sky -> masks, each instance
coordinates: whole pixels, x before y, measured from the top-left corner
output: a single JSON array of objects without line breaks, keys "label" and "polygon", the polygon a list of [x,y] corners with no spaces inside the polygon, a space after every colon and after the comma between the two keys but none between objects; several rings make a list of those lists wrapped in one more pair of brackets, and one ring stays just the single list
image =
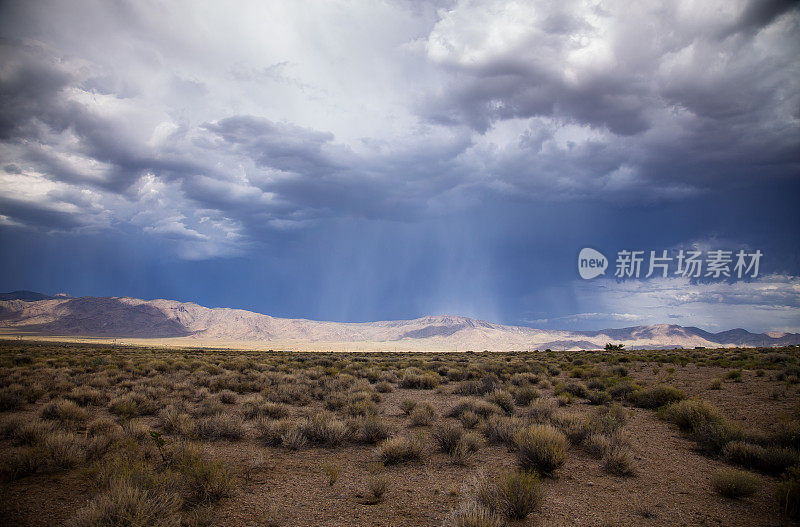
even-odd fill
[{"label": "sky", "polygon": [[[177,299],[214,307],[243,308],[277,316],[355,322],[450,314],[542,328],[585,330],[663,323],[700,327],[707,330],[800,331],[800,6],[787,1],[586,1],[536,2],[388,0],[340,1],[20,1],[0,3],[0,291],[26,289],[52,294]],[[699,251],[705,259],[715,250],[731,251],[730,276],[682,276],[675,267],[651,276],[615,276],[620,251],[666,252],[676,266],[679,251]],[[608,258],[606,273],[588,280],[578,274],[578,253],[587,246]],[[760,254],[758,275],[733,273],[737,252]]]}]

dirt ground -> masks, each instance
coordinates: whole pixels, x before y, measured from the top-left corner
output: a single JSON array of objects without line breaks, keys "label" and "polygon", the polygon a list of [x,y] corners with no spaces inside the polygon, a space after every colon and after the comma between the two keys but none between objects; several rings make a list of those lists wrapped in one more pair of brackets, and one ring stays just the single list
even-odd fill
[{"label": "dirt ground", "polygon": [[[466,467],[454,465],[446,455],[429,446],[423,460],[383,467],[378,459],[375,446],[348,442],[336,448],[312,446],[296,451],[262,444],[252,424],[247,422],[245,437],[235,441],[224,439],[205,442],[207,450],[230,470],[234,478],[232,495],[219,501],[208,516],[197,523],[232,526],[440,526],[449,511],[468,498],[477,475],[493,475],[515,467],[515,453],[502,444],[485,444]],[[635,477],[613,476],[604,470],[602,464],[579,447],[570,447],[565,465],[551,478],[543,478],[544,498],[541,508],[523,520],[509,523],[518,526],[570,525],[593,526],[618,525],[719,525],[723,526],[788,525],[792,522],[779,512],[775,497],[776,477],[754,472],[761,485],[754,495],[736,500],[724,498],[715,493],[710,480],[717,470],[730,466],[720,459],[701,455],[688,435],[657,416],[656,411],[624,404],[628,419],[622,431],[633,453]],[[768,370],[761,376],[745,368],[741,382],[723,381],[720,389],[710,389],[713,380],[723,378],[730,368],[689,365],[658,364],[633,361],[627,365],[630,379],[643,385],[668,384],[711,403],[730,419],[747,427],[771,432],[780,418],[790,417],[800,402],[799,385],[777,380],[777,370]],[[60,526],[97,494],[92,482],[80,466],[68,471],[37,473],[0,484],[0,525]],[[434,424],[453,419],[443,417],[461,396],[449,393],[456,383],[446,382],[437,389],[406,389],[395,386],[392,392],[381,394],[378,415],[395,432],[429,431],[433,425],[412,428],[398,407],[402,399],[432,403],[437,415]],[[388,477],[388,489],[382,501],[365,505],[364,495],[369,475],[379,472]],[[0,414],[0,424],[17,415],[36,419],[42,403],[37,403],[22,410]],[[572,382],[566,370],[551,379],[551,387],[539,388],[542,399],[555,399],[554,386],[558,381]],[[566,408],[587,416],[595,407],[579,397]],[[291,406],[291,417],[299,417],[323,406],[316,400],[305,406]],[[341,474],[332,486],[324,469],[327,465],[341,467]],[[160,425],[157,415],[138,417],[139,421],[155,429]],[[101,407],[90,407],[91,414],[115,417]],[[11,448],[9,441],[2,441],[3,449]]]}]

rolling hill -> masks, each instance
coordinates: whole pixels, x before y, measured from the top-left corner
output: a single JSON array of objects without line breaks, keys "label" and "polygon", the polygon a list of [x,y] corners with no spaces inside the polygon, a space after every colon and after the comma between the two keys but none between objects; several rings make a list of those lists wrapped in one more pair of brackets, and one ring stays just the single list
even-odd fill
[{"label": "rolling hill", "polygon": [[504,325],[458,316],[427,316],[411,320],[346,323],[280,318],[239,309],[203,307],[197,304],[166,300],[146,300],[124,297],[53,297],[28,291],[0,294],[0,329],[3,333],[46,337],[51,336],[138,339],[158,339],[186,345],[202,345],[246,343],[263,347],[273,344],[282,349],[327,349],[348,350],[387,349],[401,351],[437,350],[487,350],[601,349],[607,342],[624,343],[628,349],[641,349],[746,346],[780,346],[800,343],[800,333],[757,334],[741,329],[712,333],[698,328],[664,324],[592,331],[563,331]]}]

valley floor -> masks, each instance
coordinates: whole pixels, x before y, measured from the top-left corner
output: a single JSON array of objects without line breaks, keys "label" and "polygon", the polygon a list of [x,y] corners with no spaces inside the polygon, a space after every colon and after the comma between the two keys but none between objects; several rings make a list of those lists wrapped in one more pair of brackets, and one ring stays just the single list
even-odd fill
[{"label": "valley floor", "polygon": [[[283,353],[149,349],[61,343],[24,343],[0,342],[0,474],[0,522],[4,525],[130,525],[132,514],[139,525],[409,526],[452,525],[705,525],[784,525],[791,520],[775,496],[783,472],[800,461],[798,350],[700,350],[691,352],[370,354]],[[525,519],[511,519],[486,493],[501,475],[519,473],[520,467],[537,474],[537,497]],[[551,473],[543,466],[521,466],[521,429],[550,427],[566,441],[565,457]],[[753,489],[738,498],[725,497],[715,488],[714,479],[735,467]],[[498,523],[471,523],[454,511],[473,502]],[[416,447],[400,462],[390,456],[392,437]],[[441,439],[449,433],[465,447],[459,451]],[[726,432],[707,437],[708,423]]]}]

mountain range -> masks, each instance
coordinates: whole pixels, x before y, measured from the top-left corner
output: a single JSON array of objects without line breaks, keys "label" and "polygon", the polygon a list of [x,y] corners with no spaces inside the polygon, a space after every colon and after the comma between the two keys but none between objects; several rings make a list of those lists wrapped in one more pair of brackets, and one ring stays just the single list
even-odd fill
[{"label": "mountain range", "polygon": [[159,299],[147,300],[125,297],[83,297],[51,296],[28,291],[0,294],[0,334],[39,337],[125,339],[134,343],[158,340],[171,345],[314,350],[481,351],[602,349],[609,342],[625,344],[627,349],[665,349],[670,348],[779,346],[800,344],[800,333],[753,333],[740,328],[713,334],[698,328],[662,324],[590,331],[543,330],[522,326],[503,325],[459,316],[427,316],[411,320],[347,323],[281,318],[239,309],[204,307],[194,303]]}]

